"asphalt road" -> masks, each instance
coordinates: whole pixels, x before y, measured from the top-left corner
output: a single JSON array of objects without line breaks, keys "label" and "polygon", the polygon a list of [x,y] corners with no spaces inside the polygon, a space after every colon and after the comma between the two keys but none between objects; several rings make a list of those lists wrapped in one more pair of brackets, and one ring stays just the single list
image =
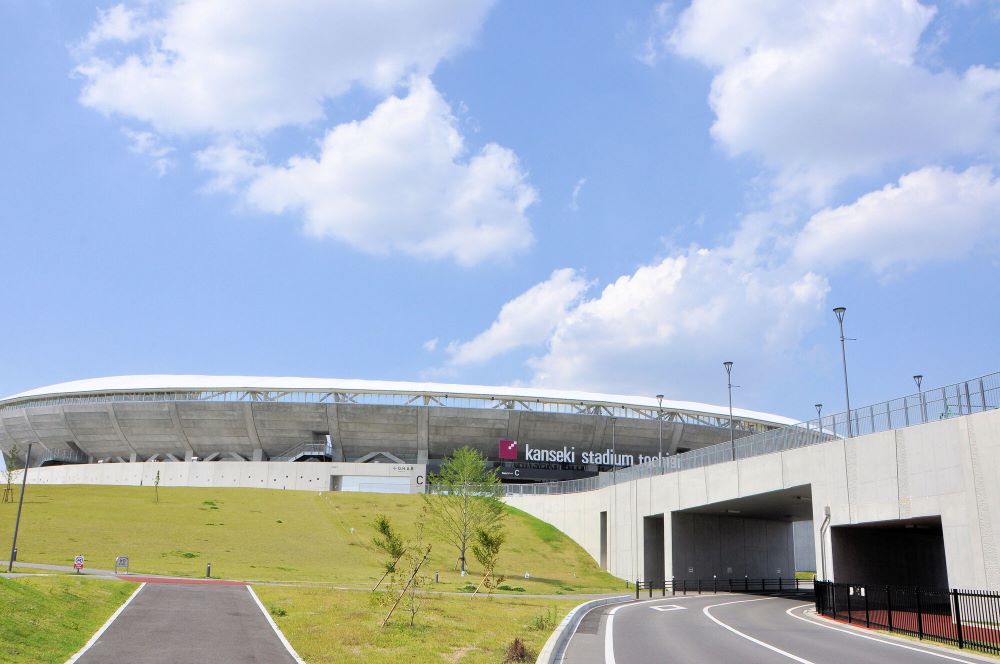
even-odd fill
[{"label": "asphalt road", "polygon": [[210,662],[214,664],[241,664],[245,663],[296,664],[294,659],[280,641],[246,587],[242,585],[207,585],[147,583],[97,641],[77,660],[78,664],[200,664]]},{"label": "asphalt road", "polygon": [[805,615],[814,606],[808,597],[767,597],[733,594],[676,596],[602,607],[593,610],[584,617],[566,652],[564,664],[643,664],[654,662],[685,664],[741,664],[745,663],[764,664],[881,664],[894,663],[919,664],[978,663],[991,660],[959,652],[928,648],[917,642],[885,638],[869,632],[861,634],[835,623]]}]

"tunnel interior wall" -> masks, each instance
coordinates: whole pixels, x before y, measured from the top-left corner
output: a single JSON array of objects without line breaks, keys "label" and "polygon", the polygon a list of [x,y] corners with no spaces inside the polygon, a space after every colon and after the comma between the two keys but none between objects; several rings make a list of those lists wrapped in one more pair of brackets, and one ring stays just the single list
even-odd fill
[{"label": "tunnel interior wall", "polygon": [[705,514],[673,512],[671,518],[672,576],[677,579],[745,578],[790,578],[794,577],[794,548],[791,522]]},{"label": "tunnel interior wall", "polygon": [[643,517],[643,559],[644,569],[643,580],[649,581],[656,585],[662,584],[664,580],[665,570],[664,519],[663,515],[656,515]]},{"label": "tunnel interior wall", "polygon": [[940,523],[934,525],[905,528],[902,524],[881,526],[836,526],[831,529],[834,579],[839,582],[862,584],[878,584],[940,588],[949,588],[943,533]]},{"label": "tunnel interior wall", "polygon": [[796,571],[809,572],[816,572],[816,552],[813,519],[793,522],[794,557]]}]

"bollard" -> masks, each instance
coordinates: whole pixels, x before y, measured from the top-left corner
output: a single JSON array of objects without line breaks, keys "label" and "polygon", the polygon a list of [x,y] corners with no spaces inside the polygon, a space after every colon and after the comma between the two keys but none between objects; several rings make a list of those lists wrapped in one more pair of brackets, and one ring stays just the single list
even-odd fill
[{"label": "bollard", "polygon": [[435,575],[435,583],[439,583],[439,572],[436,572]]},{"label": "bollard", "polygon": [[211,578],[211,562],[207,562],[206,574],[206,578]]}]

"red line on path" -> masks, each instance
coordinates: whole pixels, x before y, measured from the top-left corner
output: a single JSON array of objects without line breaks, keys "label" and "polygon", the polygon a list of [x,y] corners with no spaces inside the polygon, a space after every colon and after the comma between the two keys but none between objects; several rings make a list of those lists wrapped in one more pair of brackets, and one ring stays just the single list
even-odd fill
[{"label": "red line on path", "polygon": [[246,582],[240,581],[216,579],[205,579],[169,577],[152,577],[133,575],[123,575],[118,578],[125,581],[166,584],[216,585],[233,586],[244,586],[248,585]]}]

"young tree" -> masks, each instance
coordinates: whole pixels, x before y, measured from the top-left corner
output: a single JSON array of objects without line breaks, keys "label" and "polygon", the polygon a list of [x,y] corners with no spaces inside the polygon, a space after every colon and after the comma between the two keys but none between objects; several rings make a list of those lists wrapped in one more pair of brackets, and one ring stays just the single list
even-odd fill
[{"label": "young tree", "polygon": [[499,527],[505,515],[504,505],[500,500],[503,488],[495,471],[486,468],[486,461],[480,452],[468,447],[463,447],[444,459],[440,473],[429,478],[428,493],[423,495],[431,518],[431,527],[456,548],[461,571],[466,573],[466,556],[469,543],[478,529],[493,531]]},{"label": "young tree", "polygon": [[4,473],[6,482],[6,486],[4,490],[3,502],[13,502],[13,492],[12,485],[21,464],[18,458],[18,449],[15,443],[4,455],[4,460],[6,468]]},{"label": "young tree", "polygon": [[484,576],[479,587],[485,586],[491,594],[504,580],[504,576],[496,577],[495,572],[501,548],[505,540],[505,533],[499,529],[489,531],[479,528],[476,532],[476,539],[472,546],[474,556],[483,568]]},{"label": "young tree", "polygon": [[372,541],[374,545],[388,555],[388,559],[384,564],[385,572],[372,591],[375,592],[389,574],[395,573],[398,562],[406,551],[406,546],[401,536],[395,531],[389,518],[383,514],[378,514],[375,519],[374,526],[377,534]]}]

